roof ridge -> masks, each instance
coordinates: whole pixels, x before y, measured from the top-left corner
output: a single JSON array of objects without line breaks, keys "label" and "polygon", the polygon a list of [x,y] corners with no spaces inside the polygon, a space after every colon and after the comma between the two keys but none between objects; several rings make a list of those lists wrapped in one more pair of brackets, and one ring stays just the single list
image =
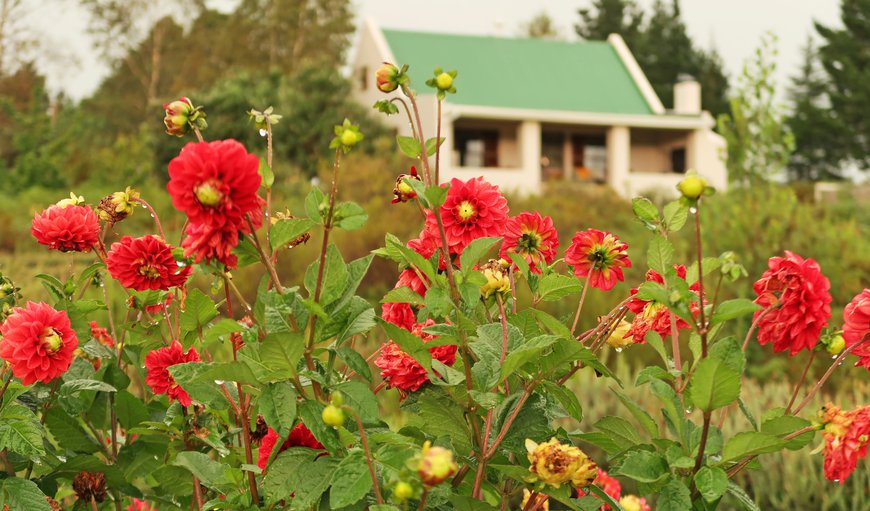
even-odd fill
[{"label": "roof ridge", "polygon": [[411,34],[429,36],[460,37],[470,38],[489,39],[512,41],[527,41],[535,43],[551,43],[571,45],[609,45],[608,41],[604,40],[586,40],[582,39],[574,40],[552,39],[528,37],[513,35],[502,35],[471,33],[449,32],[440,32],[424,30],[413,30],[401,28],[379,27],[384,32]]}]

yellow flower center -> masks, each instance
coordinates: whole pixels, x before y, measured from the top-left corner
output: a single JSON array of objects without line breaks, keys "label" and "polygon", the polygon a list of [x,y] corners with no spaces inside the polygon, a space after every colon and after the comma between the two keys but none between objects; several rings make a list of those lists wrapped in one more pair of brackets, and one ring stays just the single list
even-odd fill
[{"label": "yellow flower center", "polygon": [[55,329],[51,327],[46,327],[41,335],[40,340],[48,352],[53,353],[58,351],[63,345],[63,339]]},{"label": "yellow flower center", "polygon": [[160,276],[160,272],[158,268],[153,265],[149,263],[144,263],[138,268],[137,272],[141,275],[145,277],[151,279],[155,279]]},{"label": "yellow flower center", "polygon": [[470,201],[464,201],[458,205],[456,209],[458,217],[462,220],[466,221],[476,216],[477,212],[474,206]]},{"label": "yellow flower center", "polygon": [[207,181],[197,186],[194,191],[198,201],[203,205],[209,207],[213,207],[218,205],[222,202],[223,195],[216,183],[213,181]]}]

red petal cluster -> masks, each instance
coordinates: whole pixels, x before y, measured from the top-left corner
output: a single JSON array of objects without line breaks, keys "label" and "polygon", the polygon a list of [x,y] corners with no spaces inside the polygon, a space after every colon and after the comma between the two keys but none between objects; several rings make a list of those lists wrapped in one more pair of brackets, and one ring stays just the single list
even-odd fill
[{"label": "red petal cluster", "polygon": [[182,243],[186,256],[194,256],[196,262],[216,260],[231,268],[237,264],[236,257],[232,255],[232,249],[238,244],[239,232],[250,233],[249,217],[255,228],[262,223],[262,200],[257,193],[261,183],[261,178],[258,172],[259,159],[255,155],[249,154],[239,142],[230,139],[221,141],[190,143],[169,164],[170,181],[167,186],[174,206],[188,216],[188,226],[185,231],[186,237]]},{"label": "red petal cluster", "polygon": [[[381,377],[392,387],[411,392],[418,390],[423,385],[429,382],[428,374],[424,368],[408,354],[402,351],[398,345],[391,341],[384,345],[374,364],[381,369]],[[457,349],[456,345],[435,346],[429,350],[433,358],[448,366],[454,363]],[[433,335],[423,332],[423,328],[436,324],[432,319],[428,319],[425,323],[412,325],[411,332],[421,338],[424,343],[434,339]]]},{"label": "red petal cluster", "polygon": [[91,331],[91,336],[101,344],[104,346],[111,348],[114,347],[115,343],[114,339],[107,329],[102,327],[99,327],[96,321],[91,321],[89,324]]},{"label": "red petal cluster", "polygon": [[[758,295],[754,302],[763,308],[754,315],[758,323],[758,341],[763,345],[773,342],[774,352],[790,350],[790,355],[794,356],[803,349],[812,349],[818,341],[822,328],[826,326],[831,315],[830,303],[832,299],[829,292],[830,282],[821,272],[819,265],[812,259],[804,259],[798,255],[786,250],[786,257],[773,257],[768,260],[769,268],[754,285],[754,291]],[[775,307],[765,313],[764,309]]]},{"label": "red petal cluster", "polygon": [[109,273],[125,287],[139,291],[154,290],[167,290],[171,287],[180,286],[185,283],[192,270],[191,266],[179,266],[172,254],[172,247],[159,237],[152,235],[136,238],[126,236],[112,245],[106,261]]},{"label": "red petal cluster", "polygon": [[[411,330],[416,320],[416,314],[414,309],[409,303],[395,302],[390,302],[382,304],[382,317],[384,320],[406,329]],[[401,273],[397,282],[394,288],[406,286],[421,296],[425,298],[426,290],[426,285],[419,277],[416,272],[410,269],[406,269]]]},{"label": "red petal cluster", "polygon": [[[645,343],[646,334],[651,330],[657,332],[660,336],[665,337],[671,334],[671,313],[665,305],[657,302],[642,300],[636,297],[638,289],[633,287],[630,292],[632,297],[627,304],[628,309],[636,315],[629,329],[624,338],[632,338],[635,343]],[[654,270],[647,270],[646,281],[664,284],[664,278]],[[678,330],[689,328],[690,324],[673,314],[674,321]],[[684,265],[674,265],[678,277],[685,280],[687,271]],[[698,282],[690,286],[691,290],[698,291]],[[692,304],[694,310],[697,304]]]},{"label": "red petal cluster", "polygon": [[171,345],[151,351],[145,356],[146,377],[145,382],[155,394],[167,394],[170,400],[178,400],[181,405],[185,407],[191,405],[191,398],[183,388],[177,384],[167,369],[176,364],[201,361],[198,352],[192,347],[185,353],[181,344],[177,341],[173,341]]},{"label": "red petal cluster", "polygon": [[[615,500],[618,501],[621,495],[621,486],[618,480],[610,476],[603,469],[599,468],[597,474],[593,483],[604,491],[608,495]],[[604,504],[598,509],[601,511],[612,509],[608,504]],[[587,496],[583,490],[577,488],[577,493],[579,497]]]},{"label": "red petal cluster", "polygon": [[45,245],[50,249],[65,252],[73,251],[82,252],[88,252],[98,243],[100,227],[98,216],[89,206],[81,205],[69,205],[64,207],[56,205],[52,205],[35,216],[32,222],[31,232],[39,244]]},{"label": "red petal cluster", "polygon": [[825,427],[823,436],[825,440],[824,455],[824,469],[826,479],[843,484],[857,466],[858,461],[866,457],[870,438],[870,406],[863,406],[853,410],[844,412],[838,407],[829,404],[824,410],[824,417]]},{"label": "red petal cluster", "polygon": [[[445,202],[441,207],[441,214],[450,253],[461,254],[465,247],[477,238],[503,235],[508,218],[508,203],[497,187],[484,180],[482,176],[464,182],[455,178],[451,180],[450,186]],[[425,229],[429,236],[437,240],[441,239],[440,232],[435,216],[430,210],[427,214]]]},{"label": "red petal cluster", "polygon": [[[323,450],[324,446],[318,441],[307,427],[303,424],[299,422],[292,430],[287,440],[279,448],[279,453],[291,447],[305,447],[317,450]],[[274,447],[281,438],[274,429],[269,428],[267,433],[261,441],[258,453],[258,466],[264,470]]]},{"label": "red petal cluster", "polygon": [[566,252],[565,262],[574,267],[574,274],[578,277],[588,277],[588,284],[594,288],[607,291],[613,288],[617,282],[625,279],[621,268],[631,268],[631,262],[627,254],[628,244],[622,241],[616,236],[611,233],[592,229],[585,231],[577,232],[573,237],[571,245]]},{"label": "red petal cluster", "polygon": [[[843,337],[848,347],[860,342],[870,333],[870,289],[864,289],[861,293],[854,297],[850,303],[845,307],[844,312]],[[853,350],[852,354],[857,355],[860,359],[856,365],[863,366],[870,370],[870,341],[866,341]]]},{"label": "red petal cluster", "polygon": [[157,508],[152,506],[146,501],[134,498],[133,498],[131,504],[127,507],[127,511],[157,511]]},{"label": "red petal cluster", "polygon": [[555,258],[557,249],[559,245],[558,234],[553,224],[552,218],[548,216],[542,216],[537,211],[533,212],[527,211],[509,219],[505,228],[504,239],[498,256],[509,261],[508,253],[516,253],[522,256],[528,263],[532,272],[541,273],[539,266],[551,263]]},{"label": "red petal cluster", "polygon": [[67,371],[70,366],[79,343],[66,312],[56,310],[46,303],[27,302],[25,308],[15,308],[12,313],[0,327],[0,357],[10,364],[13,375],[22,380],[23,385],[29,385],[37,381],[47,383],[60,376]]}]

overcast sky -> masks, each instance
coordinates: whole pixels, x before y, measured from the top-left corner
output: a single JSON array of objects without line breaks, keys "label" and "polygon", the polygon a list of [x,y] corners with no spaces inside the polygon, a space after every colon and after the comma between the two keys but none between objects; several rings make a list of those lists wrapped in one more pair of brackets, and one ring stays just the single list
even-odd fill
[{"label": "overcast sky", "polygon": [[[745,59],[750,56],[764,33],[769,30],[778,36],[780,53],[779,83],[784,86],[789,76],[794,75],[801,61],[800,50],[812,28],[813,19],[829,25],[839,25],[839,0],[681,0],[682,13],[691,37],[703,47],[715,46],[723,57],[727,72],[732,79],[738,75]],[[590,0],[414,0],[353,0],[360,19],[370,16],[383,27],[491,35],[517,35],[522,25],[539,12],[545,11],[553,18],[564,37],[574,39],[573,25],[578,18],[577,9],[591,4]],[[40,66],[48,76],[50,88],[55,91],[62,90],[75,99],[92,94],[108,70],[92,49],[86,32],[87,21],[76,0],[59,0],[61,7],[41,8],[32,13],[33,29],[42,41],[44,50],[40,53]],[[210,4],[222,7],[235,5],[234,0],[211,0]],[[637,0],[647,9],[654,0]]]}]

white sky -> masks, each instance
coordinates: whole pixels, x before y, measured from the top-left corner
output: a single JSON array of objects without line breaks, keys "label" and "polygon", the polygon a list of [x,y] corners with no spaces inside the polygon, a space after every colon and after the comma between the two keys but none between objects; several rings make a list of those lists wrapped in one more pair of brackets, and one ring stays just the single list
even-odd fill
[{"label": "white sky", "polygon": [[[739,74],[744,60],[750,57],[766,30],[778,35],[780,55],[778,79],[781,86],[786,86],[788,77],[796,73],[801,60],[800,50],[812,28],[813,19],[829,25],[839,25],[839,0],[681,0],[682,14],[692,38],[703,48],[715,44],[725,63],[726,71],[733,80]],[[460,33],[516,35],[521,25],[543,10],[554,19],[564,37],[574,39],[573,24],[578,20],[577,9],[590,5],[589,0],[424,0],[353,0],[360,20],[369,15],[383,27]],[[49,7],[35,8],[30,17],[32,28],[42,41],[42,50],[38,57],[39,65],[48,76],[50,88],[54,91],[62,90],[72,98],[79,99],[93,92],[107,72],[107,67],[93,50],[87,32],[87,19],[76,0],[52,0]],[[234,0],[211,0],[212,6],[233,6]],[[638,0],[643,7],[649,8],[654,0]]]}]

